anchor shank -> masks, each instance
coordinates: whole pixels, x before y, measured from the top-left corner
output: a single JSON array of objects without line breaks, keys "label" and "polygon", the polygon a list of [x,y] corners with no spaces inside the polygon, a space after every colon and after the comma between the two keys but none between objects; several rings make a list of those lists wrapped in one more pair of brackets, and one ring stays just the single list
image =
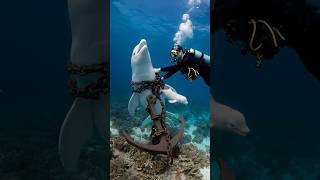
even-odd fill
[{"label": "anchor shank", "polygon": [[148,104],[147,107],[147,111],[150,115],[151,119],[154,120],[160,118],[160,114],[157,114],[156,108],[155,107],[157,100],[156,96],[154,95],[148,95],[146,99]]},{"label": "anchor shank", "polygon": [[153,120],[154,126],[157,130],[157,131],[161,132],[166,130],[162,127],[161,118],[156,118],[158,119]]},{"label": "anchor shank", "polygon": [[155,107],[157,99],[155,95],[149,95],[147,98],[147,104],[148,102],[147,111],[150,115],[150,116],[153,121],[153,126],[157,131],[158,132],[164,132],[165,130],[163,126],[162,125],[161,118],[161,114],[157,114],[156,108]]}]

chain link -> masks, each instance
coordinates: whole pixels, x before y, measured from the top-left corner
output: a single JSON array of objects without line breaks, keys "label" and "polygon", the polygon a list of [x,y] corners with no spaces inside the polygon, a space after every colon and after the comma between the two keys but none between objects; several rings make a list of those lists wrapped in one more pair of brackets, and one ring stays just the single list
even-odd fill
[{"label": "chain link", "polygon": [[[96,64],[88,65],[83,65],[81,66],[73,64],[70,62],[67,66],[67,68],[70,73],[69,85],[70,91],[74,98],[75,97],[81,97],[87,99],[99,99],[99,98],[102,94],[106,94],[109,93],[109,64],[105,62],[105,63]],[[77,81],[76,76],[84,76],[93,73],[100,73],[100,76],[95,83],[94,81],[82,89],[78,88],[78,84]]]},{"label": "chain link", "polygon": [[72,74],[74,75],[78,75],[83,76],[91,73],[100,72],[105,72],[106,74],[107,68],[109,71],[109,63],[105,62],[97,64],[85,65],[78,65],[74,64],[71,62],[69,62],[67,66],[68,71]]}]

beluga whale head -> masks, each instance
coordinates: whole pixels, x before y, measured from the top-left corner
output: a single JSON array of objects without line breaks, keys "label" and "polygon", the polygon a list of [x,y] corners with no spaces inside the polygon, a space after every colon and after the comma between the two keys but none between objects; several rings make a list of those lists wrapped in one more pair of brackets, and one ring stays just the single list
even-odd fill
[{"label": "beluga whale head", "polygon": [[155,73],[152,64],[151,59],[148,48],[147,43],[148,42],[144,39],[140,40],[139,44],[134,47],[131,58],[132,77],[132,81],[135,82],[147,81],[154,80],[155,78]]},{"label": "beluga whale head", "polygon": [[211,121],[213,128],[214,128],[237,134],[242,136],[246,136],[250,131],[249,127],[247,125],[246,120],[243,114],[239,111],[230,107],[215,101],[211,96],[210,104],[211,102]]}]

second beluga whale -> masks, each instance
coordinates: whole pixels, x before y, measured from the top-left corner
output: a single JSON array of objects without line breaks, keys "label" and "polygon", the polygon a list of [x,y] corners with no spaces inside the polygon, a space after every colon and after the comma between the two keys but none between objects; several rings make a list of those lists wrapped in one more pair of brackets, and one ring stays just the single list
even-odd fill
[{"label": "second beluga whale", "polygon": [[[139,43],[133,50],[131,59],[132,77],[132,82],[137,83],[145,81],[155,81],[156,77],[155,71],[152,64],[151,59],[146,40],[142,39]],[[128,104],[128,109],[130,116],[134,116],[136,109],[140,106],[146,109],[147,105],[146,98],[153,93],[150,89],[146,89],[139,93],[133,92]],[[162,99],[167,99],[169,103],[177,103],[188,104],[187,98],[179,94],[169,85],[165,85],[165,87],[160,90]],[[161,113],[161,105],[159,99],[156,103],[156,107],[157,113]]]},{"label": "second beluga whale", "polygon": [[242,136],[246,136],[250,131],[249,127],[247,125],[246,120],[243,114],[239,111],[230,107],[225,105],[218,102],[211,96],[210,103],[211,109],[210,107],[211,113],[211,125],[209,125],[215,129],[217,129],[234,133]]}]

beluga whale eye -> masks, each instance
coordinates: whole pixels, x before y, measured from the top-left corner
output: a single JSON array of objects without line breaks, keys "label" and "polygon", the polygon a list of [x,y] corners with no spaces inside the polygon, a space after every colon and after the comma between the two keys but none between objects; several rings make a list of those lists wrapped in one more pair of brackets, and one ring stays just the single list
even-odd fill
[{"label": "beluga whale eye", "polygon": [[236,127],[235,124],[231,123],[229,123],[229,127],[231,128],[235,128]]}]

